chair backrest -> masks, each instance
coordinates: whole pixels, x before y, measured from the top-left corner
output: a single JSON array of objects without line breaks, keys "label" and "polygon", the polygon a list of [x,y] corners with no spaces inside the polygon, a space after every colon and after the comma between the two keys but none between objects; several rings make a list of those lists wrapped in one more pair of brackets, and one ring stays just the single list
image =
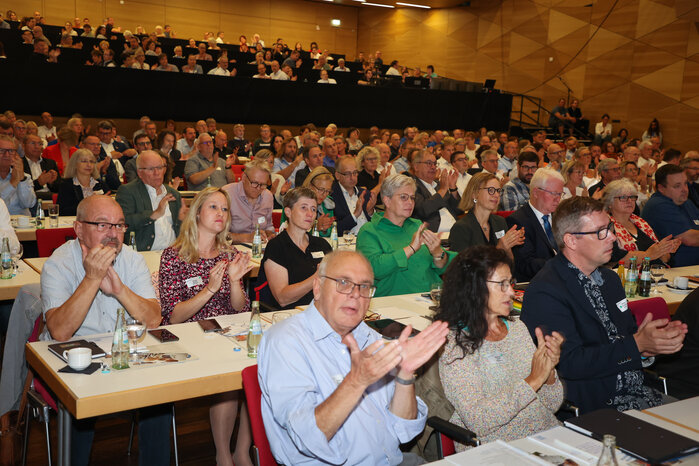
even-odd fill
[{"label": "chair backrest", "polygon": [[653,320],[662,319],[664,318],[671,319],[666,301],[661,297],[652,297],[654,298],[638,299],[640,300],[629,301],[629,308],[634,316],[638,325],[640,325],[645,317],[650,312],[653,316]]},{"label": "chair backrest", "polygon": [[265,430],[261,410],[261,390],[259,384],[257,372],[257,364],[243,369],[242,374],[242,382],[246,398],[252,433],[254,446],[256,450],[258,466],[273,466],[277,465],[272,454]]},{"label": "chair backrest", "polygon": [[439,433],[440,437],[442,457],[446,457],[455,454],[455,445],[453,440],[449,437],[443,433]]},{"label": "chair backrest", "polygon": [[495,214],[501,216],[501,217],[506,218],[514,212],[515,211],[496,211]]},{"label": "chair backrest", "polygon": [[38,253],[40,257],[50,257],[54,250],[69,240],[76,238],[76,233],[72,227],[67,227],[65,228],[41,229],[36,230],[36,234]]},{"label": "chair backrest", "polygon": [[243,172],[245,168],[245,165],[231,165],[231,169],[234,175],[235,179],[236,182],[241,180],[240,179],[242,178]]}]

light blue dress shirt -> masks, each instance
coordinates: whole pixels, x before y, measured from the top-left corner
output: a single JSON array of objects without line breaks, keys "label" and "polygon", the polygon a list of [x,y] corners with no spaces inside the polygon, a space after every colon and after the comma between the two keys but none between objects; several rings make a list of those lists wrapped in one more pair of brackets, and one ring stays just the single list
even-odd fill
[{"label": "light blue dress shirt", "polygon": [[[424,429],[428,409],[423,401],[417,398],[418,416],[412,420],[403,419],[390,412],[389,407],[395,388],[394,376],[390,374],[368,387],[359,403],[329,442],[316,424],[315,409],[333,393],[351,369],[350,351],[341,341],[340,335],[334,331],[312,302],[305,311],[275,325],[263,335],[258,354],[258,375],[262,393],[262,415],[272,452],[278,462],[288,465],[308,464],[385,465],[399,464],[404,459],[398,444],[408,442]],[[361,351],[381,337],[363,322],[352,332]]]},{"label": "light blue dress shirt", "polygon": [[[277,173],[290,165],[288,161],[282,157],[276,157],[274,160],[274,164],[272,170],[273,173]],[[305,161],[301,161],[286,180],[291,181],[291,185],[290,189],[295,187],[295,178],[297,171],[306,167]]]},{"label": "light blue dress shirt", "polygon": [[33,207],[36,203],[36,195],[33,188],[33,181],[30,175],[24,173],[24,179],[18,183],[14,188],[11,183],[12,168],[5,178],[0,178],[0,197],[5,203],[11,215],[30,215],[29,208]]}]

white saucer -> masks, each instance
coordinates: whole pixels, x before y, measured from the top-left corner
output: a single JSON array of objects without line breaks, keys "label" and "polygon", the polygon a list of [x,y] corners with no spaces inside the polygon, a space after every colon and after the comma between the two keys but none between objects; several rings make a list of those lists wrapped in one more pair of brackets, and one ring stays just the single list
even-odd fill
[{"label": "white saucer", "polygon": [[672,285],[668,284],[669,285],[666,285],[669,291],[680,294],[688,294],[694,290],[696,288],[690,288],[692,287],[685,289],[677,288]]}]

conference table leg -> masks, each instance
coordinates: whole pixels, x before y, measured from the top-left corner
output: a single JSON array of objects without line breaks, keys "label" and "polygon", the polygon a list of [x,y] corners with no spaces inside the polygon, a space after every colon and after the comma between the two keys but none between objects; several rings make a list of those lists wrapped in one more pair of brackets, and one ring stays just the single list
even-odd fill
[{"label": "conference table leg", "polygon": [[58,466],[70,466],[71,425],[71,415],[62,403],[58,402]]}]

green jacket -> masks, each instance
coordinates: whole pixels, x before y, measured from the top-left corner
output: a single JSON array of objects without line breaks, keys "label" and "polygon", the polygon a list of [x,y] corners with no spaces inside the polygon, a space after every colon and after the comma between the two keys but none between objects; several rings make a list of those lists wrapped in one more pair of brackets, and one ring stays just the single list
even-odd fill
[{"label": "green jacket", "polygon": [[[116,194],[116,200],[122,207],[125,217],[125,221],[129,227],[125,236],[125,242],[128,243],[128,239],[131,232],[135,232],[137,247],[139,251],[150,251],[153,244],[155,231],[154,220],[150,218],[153,212],[152,204],[145,185],[139,178],[129,183],[120,186]],[[165,187],[168,193],[174,196],[176,200],[169,203],[175,236],[178,236],[181,223],[179,219],[179,211],[181,203],[181,198],[178,192],[166,184]]]},{"label": "green jacket", "polygon": [[357,236],[356,250],[360,252],[369,260],[375,275],[376,297],[421,292],[429,292],[432,283],[441,282],[441,275],[452,258],[457,254],[453,252],[447,252],[448,258],[444,268],[439,268],[435,265],[431,254],[424,244],[409,259],[403,250],[411,241],[413,236],[423,222],[413,218],[407,218],[401,228],[385,218],[383,212],[376,212],[369,223],[363,224]]}]

